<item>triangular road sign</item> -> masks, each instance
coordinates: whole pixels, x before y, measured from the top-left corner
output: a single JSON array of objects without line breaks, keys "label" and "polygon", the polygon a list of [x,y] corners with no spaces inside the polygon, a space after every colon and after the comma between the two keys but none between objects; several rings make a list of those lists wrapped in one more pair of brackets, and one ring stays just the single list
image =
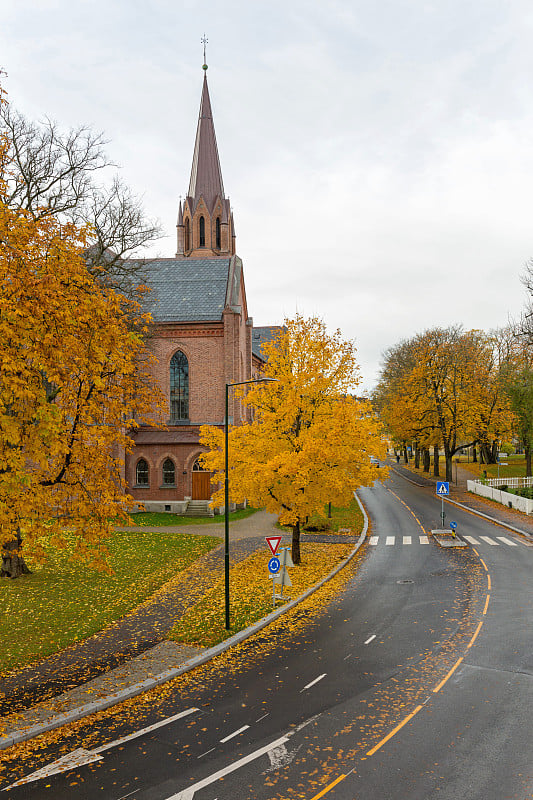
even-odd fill
[{"label": "triangular road sign", "polygon": [[278,548],[282,539],[282,535],[276,536],[265,537],[273,556],[275,556]]}]

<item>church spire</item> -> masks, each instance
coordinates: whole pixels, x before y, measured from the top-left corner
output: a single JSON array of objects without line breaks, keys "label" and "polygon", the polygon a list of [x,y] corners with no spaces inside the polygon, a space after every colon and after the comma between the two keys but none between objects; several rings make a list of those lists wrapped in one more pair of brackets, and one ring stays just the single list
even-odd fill
[{"label": "church spire", "polygon": [[210,100],[206,73],[204,77],[197,131],[193,158],[188,196],[192,198],[195,206],[202,195],[211,212],[217,197],[224,198],[224,190]]},{"label": "church spire", "polygon": [[231,210],[229,199],[225,197],[207,80],[207,68],[205,48],[207,41],[205,34],[202,40],[204,47],[204,77],[188,194],[178,214],[178,238],[177,257],[195,257],[226,256],[235,254],[235,240]]}]

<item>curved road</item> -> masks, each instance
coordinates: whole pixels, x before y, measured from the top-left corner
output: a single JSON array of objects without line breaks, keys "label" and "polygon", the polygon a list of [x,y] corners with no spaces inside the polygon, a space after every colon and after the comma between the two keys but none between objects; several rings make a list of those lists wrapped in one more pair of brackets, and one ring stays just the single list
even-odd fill
[{"label": "curved road", "polygon": [[[440,502],[428,488],[418,488],[394,473],[388,482],[360,492],[372,522],[362,561],[343,593],[322,612],[296,624],[290,617],[285,634],[274,638],[267,630],[249,640],[239,654],[178,689],[167,689],[153,715],[140,710],[100,723],[91,721],[57,745],[43,749],[38,762],[23,764],[24,775],[48,764],[66,751],[78,750],[67,772],[37,777],[31,784],[10,788],[10,798],[105,798],[111,800],[269,800],[294,798],[340,800],[374,799],[445,800],[524,800],[533,797],[533,764],[530,739],[533,704],[533,648],[531,640],[533,547],[518,536],[459,509],[446,507],[448,518],[457,520],[459,533],[469,539],[467,548],[442,549],[426,533],[440,524]],[[2,786],[14,783],[8,775]]]}]

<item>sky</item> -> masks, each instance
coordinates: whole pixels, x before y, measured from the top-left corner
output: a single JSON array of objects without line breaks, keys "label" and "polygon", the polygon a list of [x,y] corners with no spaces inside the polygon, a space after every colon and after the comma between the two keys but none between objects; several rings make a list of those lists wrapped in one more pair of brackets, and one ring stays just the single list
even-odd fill
[{"label": "sky", "polygon": [[457,324],[487,330],[519,317],[527,297],[520,278],[533,252],[533,6],[529,0],[256,0],[144,0],[3,0],[0,31],[0,62],[10,103],[30,119],[52,118],[66,129],[87,124],[106,135],[108,157],[120,167],[121,177],[142,200],[148,216],[159,219],[166,235],[146,255],[174,256],[178,198],[187,194],[203,76],[202,35],[207,35],[208,80],[225,190],[233,205],[238,251],[244,262],[248,309],[256,325],[280,324],[295,314],[316,315],[357,345],[364,391],[375,385],[383,350],[430,327]]}]

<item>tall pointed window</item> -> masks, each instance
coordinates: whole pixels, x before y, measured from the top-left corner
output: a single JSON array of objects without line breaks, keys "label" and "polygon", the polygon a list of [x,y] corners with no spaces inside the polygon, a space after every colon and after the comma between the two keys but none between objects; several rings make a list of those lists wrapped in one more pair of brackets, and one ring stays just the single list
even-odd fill
[{"label": "tall pointed window", "polygon": [[147,461],[142,458],[137,462],[136,469],[136,486],[149,486],[149,467]]},{"label": "tall pointed window", "polygon": [[189,415],[189,372],[188,361],[184,353],[178,350],[173,356],[170,363],[170,401],[171,423],[188,419]]},{"label": "tall pointed window", "polygon": [[221,248],[221,228],[220,217],[216,217],[216,248],[220,250]]},{"label": "tall pointed window", "polygon": [[188,217],[185,221],[185,235],[184,250],[186,251],[190,250],[190,222]]},{"label": "tall pointed window", "polygon": [[175,485],[175,465],[172,459],[168,458],[163,462],[162,469],[163,485]]},{"label": "tall pointed window", "polygon": [[200,216],[199,221],[199,246],[201,247],[205,247],[205,220],[203,216]]}]

